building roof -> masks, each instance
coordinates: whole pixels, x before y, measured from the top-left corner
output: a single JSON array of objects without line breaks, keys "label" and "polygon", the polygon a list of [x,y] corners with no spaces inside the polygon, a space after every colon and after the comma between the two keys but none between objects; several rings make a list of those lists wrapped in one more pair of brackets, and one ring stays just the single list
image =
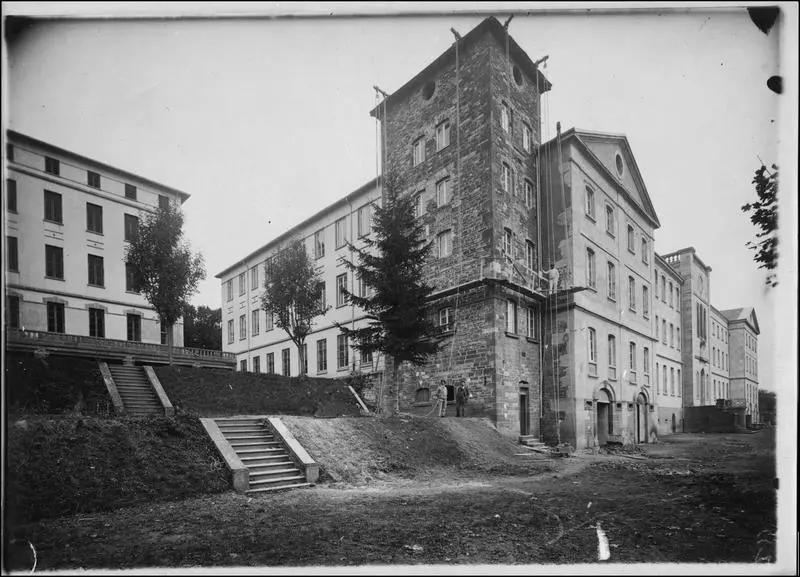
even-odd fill
[{"label": "building roof", "polygon": [[319,211],[250,253],[246,256],[217,274],[216,273],[215,278],[221,278],[231,271],[246,263],[255,256],[295,235],[306,226],[319,219],[326,214],[333,211],[346,203],[356,196],[363,193],[377,185],[378,176],[338,200]]},{"label": "building roof", "polygon": [[[645,184],[637,165],[629,143],[625,135],[584,130],[572,127],[561,135],[562,143],[568,141],[577,143],[581,150],[592,162],[617,188],[627,199],[632,206],[638,209],[639,213],[649,221],[654,228],[660,228],[660,224]],[[615,174],[611,172],[610,168],[597,157],[588,144],[590,140],[600,140],[617,141],[624,150],[630,161],[632,169],[632,176],[638,189],[639,195],[628,189]],[[552,147],[557,144],[558,136],[544,143],[542,147]],[[641,196],[641,204],[636,200],[637,196]]]},{"label": "building roof", "polygon": [[[381,108],[411,91],[432,74],[455,59],[455,43],[420,72],[390,95],[370,112],[370,116],[379,116]],[[523,71],[531,78],[536,78],[541,93],[549,91],[553,86],[509,33],[509,55],[519,63]],[[489,17],[484,20],[462,38],[460,46],[462,50],[475,42],[487,33],[491,33],[498,41],[505,45],[506,35],[506,28],[494,17]]]},{"label": "building roof", "polygon": [[741,307],[743,308],[738,308],[721,311],[721,314],[731,322],[743,322],[749,325],[756,334],[760,334],[760,331],[754,307]]},{"label": "building roof", "polygon": [[104,163],[29,136],[9,129],[6,131],[8,140],[16,143],[25,144],[29,144],[57,154],[61,156],[73,159],[84,164],[88,164],[101,170],[112,172],[120,176],[136,180],[154,188],[173,193],[179,197],[182,203],[186,201],[190,196],[190,194],[139,175]]},{"label": "building roof", "polygon": [[709,272],[713,269],[704,263],[697,254],[695,247],[690,246],[662,255],[665,259],[670,256],[675,255],[686,253],[691,253],[701,266],[708,272]]}]

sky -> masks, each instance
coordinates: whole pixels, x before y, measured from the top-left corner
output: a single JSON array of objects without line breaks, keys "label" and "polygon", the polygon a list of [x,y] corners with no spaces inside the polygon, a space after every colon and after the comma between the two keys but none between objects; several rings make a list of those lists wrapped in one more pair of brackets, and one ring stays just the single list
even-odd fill
[{"label": "sky", "polygon": [[[374,84],[391,94],[452,44],[451,26],[464,35],[489,14],[455,15],[451,5],[446,15],[393,17],[264,19],[52,20],[35,22],[8,45],[5,98],[7,127],[192,194],[184,206],[187,239],[205,258],[208,274],[192,304],[219,307],[221,291],[217,273],[376,176],[376,126],[368,111],[376,104]],[[555,136],[555,125],[626,134],[660,221],[654,248],[661,254],[692,245],[711,271],[711,302],[719,310],[754,305],[760,322],[760,385],[776,391],[772,358],[781,330],[776,324],[776,291],[768,291],[746,244],[757,232],[740,206],[756,199],[751,180],[762,159],[768,165],[779,161],[780,98],[766,87],[766,79],[781,72],[779,30],[758,31],[744,9],[718,8],[711,10],[602,14],[576,11],[516,13],[509,32],[533,60],[549,55],[544,72],[554,86],[543,102],[543,139]],[[159,13],[145,11],[139,3],[121,3],[115,14],[165,14],[177,8],[164,2]],[[796,281],[796,264],[783,260],[783,286]],[[52,3],[32,3],[27,11],[53,12]],[[87,3],[71,3],[75,13],[87,14]],[[368,10],[362,5],[348,4],[338,12]],[[256,8],[233,3],[227,13]],[[300,12],[320,12],[318,5],[304,5]],[[500,10],[494,13],[502,22],[508,13]],[[202,14],[216,13],[204,4]]]}]

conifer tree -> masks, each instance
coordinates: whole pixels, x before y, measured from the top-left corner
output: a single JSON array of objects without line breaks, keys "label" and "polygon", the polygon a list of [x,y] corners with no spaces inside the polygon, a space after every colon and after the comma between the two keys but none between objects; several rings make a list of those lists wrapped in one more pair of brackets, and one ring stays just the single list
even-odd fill
[{"label": "conifer tree", "polygon": [[415,365],[422,365],[429,356],[436,353],[439,345],[435,329],[427,314],[427,301],[434,289],[424,282],[423,273],[424,264],[432,249],[432,243],[425,243],[422,225],[415,219],[414,200],[410,195],[400,195],[401,183],[397,176],[390,174],[384,178],[384,206],[374,206],[373,234],[363,239],[365,246],[362,250],[349,243],[349,247],[358,257],[358,264],[344,259],[346,265],[369,290],[369,294],[363,296],[347,293],[348,301],[365,311],[369,324],[356,330],[339,327],[354,340],[356,349],[365,353],[377,352],[392,359],[392,383],[395,388],[395,412],[399,412],[399,393],[398,371],[401,362],[409,362]]}]

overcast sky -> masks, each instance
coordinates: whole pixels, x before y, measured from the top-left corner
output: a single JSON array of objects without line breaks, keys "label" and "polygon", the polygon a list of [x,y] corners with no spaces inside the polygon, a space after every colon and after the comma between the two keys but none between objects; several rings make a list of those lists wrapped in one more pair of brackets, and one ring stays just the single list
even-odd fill
[{"label": "overcast sky", "polygon": [[[122,21],[52,21],[37,23],[16,38],[7,55],[9,128],[188,192],[186,233],[194,249],[203,252],[209,273],[193,303],[220,307],[218,272],[376,175],[375,121],[367,114],[375,103],[374,84],[391,93],[452,45],[451,26],[466,35],[484,16],[437,17]],[[780,73],[778,29],[766,35],[753,25],[745,9],[639,15],[516,14],[509,31],[533,60],[550,55],[544,72],[554,85],[543,108],[543,138],[554,137],[556,120],[564,130],[573,127],[627,135],[662,226],[656,233],[656,251],[662,254],[691,245],[712,269],[711,300],[717,309],[755,305],[761,326],[760,385],[774,389],[771,358],[776,339],[774,294],[764,291],[764,279],[745,244],[756,232],[739,206],[755,198],[751,181],[760,159],[777,163],[778,97],[766,88],[766,79]]]}]

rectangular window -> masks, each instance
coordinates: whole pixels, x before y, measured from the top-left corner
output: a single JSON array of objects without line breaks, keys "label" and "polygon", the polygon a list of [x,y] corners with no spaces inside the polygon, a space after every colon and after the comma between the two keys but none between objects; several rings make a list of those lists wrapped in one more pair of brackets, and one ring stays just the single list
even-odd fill
[{"label": "rectangular window", "polygon": [[103,210],[102,206],[97,205],[90,203],[86,203],[87,227],[87,231],[102,234],[103,232]]},{"label": "rectangular window", "polygon": [[87,171],[87,182],[88,186],[99,189],[101,187],[101,183],[100,174],[92,171]]},{"label": "rectangular window", "polygon": [[510,229],[504,229],[503,242],[503,250],[504,254],[513,259],[513,238],[512,233]]},{"label": "rectangular window", "polygon": [[585,190],[586,190],[586,197],[585,214],[594,220],[596,215],[594,191],[587,186]]},{"label": "rectangular window", "polygon": [[7,267],[9,271],[18,272],[19,268],[18,261],[18,241],[17,237],[7,236]]},{"label": "rectangular window", "polygon": [[251,335],[254,336],[258,335],[260,331],[260,311],[259,309],[251,311]]},{"label": "rectangular window", "polygon": [[103,338],[105,337],[105,325],[104,320],[105,312],[103,309],[95,308],[89,308],[89,336]]},{"label": "rectangular window", "polygon": [[596,275],[595,256],[595,252],[591,248],[587,248],[586,253],[586,277],[587,285],[591,288],[596,288]]},{"label": "rectangular window", "polygon": [[628,251],[635,254],[635,237],[634,228],[630,225],[628,225],[627,230],[627,245]]},{"label": "rectangular window", "polygon": [[510,115],[510,111],[508,106],[504,101],[501,105],[501,114],[500,116],[501,126],[505,132],[510,132],[511,126]]},{"label": "rectangular window", "polygon": [[680,350],[680,342],[681,344],[680,337],[680,329],[679,326],[676,330],[676,346],[677,350]]},{"label": "rectangular window", "polygon": [[358,236],[361,237],[368,235],[371,230],[371,220],[372,216],[371,205],[367,204],[359,208],[357,221],[358,231]]},{"label": "rectangular window", "polygon": [[674,327],[673,323],[670,323],[670,346],[674,348],[675,343],[674,338]]},{"label": "rectangular window", "polygon": [[659,317],[657,314],[655,317],[655,340],[658,341],[659,339],[659,326],[660,328],[659,321]]},{"label": "rectangular window", "polygon": [[239,295],[240,296],[244,295],[246,292],[246,274],[247,273],[243,272],[238,275],[238,279]]},{"label": "rectangular window", "polygon": [[253,362],[253,372],[257,374],[261,373],[260,368],[260,358],[257,354],[256,356],[254,356],[252,360]]},{"label": "rectangular window", "polygon": [[348,336],[344,334],[337,335],[337,368],[347,368],[349,361],[349,349]]},{"label": "rectangular window", "polygon": [[609,374],[609,378],[616,379],[616,337],[613,335],[608,335],[608,358]]},{"label": "rectangular window", "polygon": [[662,275],[661,280],[661,294],[662,302],[666,303],[667,301],[666,288],[666,280],[665,276]]},{"label": "rectangular window", "polygon": [[645,265],[649,263],[649,259],[648,244],[646,239],[642,237],[641,242],[641,253],[642,261]]},{"label": "rectangular window", "polygon": [[666,345],[667,343],[667,324],[665,319],[662,319],[662,328],[661,326],[662,332],[662,343]]},{"label": "rectangular window", "polygon": [[356,278],[357,292],[358,297],[365,298],[367,295],[368,289],[366,284],[360,275],[356,274]]},{"label": "rectangular window", "polygon": [[527,268],[533,271],[537,270],[538,267],[536,251],[536,248],[534,243],[530,241],[526,241],[526,264]]},{"label": "rectangular window", "polygon": [[19,307],[20,303],[20,297],[15,295],[6,295],[6,311],[5,322],[9,328],[20,328],[20,311]]},{"label": "rectangular window", "polygon": [[17,213],[17,184],[16,180],[10,178],[6,180],[7,187],[6,185],[7,210],[10,212]]},{"label": "rectangular window", "polygon": [[662,365],[662,381],[665,395],[666,393],[667,395],[667,369],[666,365]]},{"label": "rectangular window", "polygon": [[437,237],[437,254],[439,258],[450,256],[452,252],[452,234],[450,230],[440,233]]},{"label": "rectangular window", "polygon": [[616,300],[616,275],[615,266],[612,262],[608,261],[607,264],[607,277],[608,275],[607,284],[608,298],[612,300]]},{"label": "rectangular window", "polygon": [[673,397],[675,394],[675,370],[674,368],[670,368],[670,393]]},{"label": "rectangular window", "polygon": [[437,125],[436,130],[436,149],[437,151],[441,150],[446,147],[450,145],[450,124],[449,120],[446,120]]},{"label": "rectangular window", "polygon": [[229,279],[225,284],[226,284],[226,300],[228,301],[232,301],[233,299],[233,279]]},{"label": "rectangular window", "polygon": [[240,361],[240,372],[247,372],[247,359],[243,359],[241,360]]},{"label": "rectangular window", "polygon": [[453,309],[450,307],[446,307],[439,310],[438,321],[438,325],[441,331],[445,332],[453,329]]},{"label": "rectangular window", "polygon": [[532,147],[532,134],[530,126],[524,122],[522,124],[522,146],[524,151],[530,152]]},{"label": "rectangular window", "polygon": [[291,356],[289,347],[282,349],[282,374],[287,377],[291,376],[291,369],[290,364]]},{"label": "rectangular window", "polygon": [[130,341],[141,342],[141,316],[137,314],[130,314],[130,313],[126,315],[127,319],[127,340]]},{"label": "rectangular window", "polygon": [[347,273],[340,274],[336,278],[336,306],[339,307],[345,306],[347,302]]},{"label": "rectangular window", "polygon": [[133,200],[137,200],[137,187],[134,185],[126,183],[125,186],[125,198]]},{"label": "rectangular window", "polygon": [[168,196],[163,195],[159,195],[158,199],[159,203],[159,207],[161,210],[165,210],[169,208],[170,202],[170,200]]},{"label": "rectangular window", "polygon": [[650,366],[649,347],[643,347],[643,372],[645,376],[649,375],[650,371]]},{"label": "rectangular window", "polygon": [[90,254],[88,257],[88,284],[93,286],[104,287],[104,262],[102,257]]},{"label": "rectangular window", "polygon": [[325,282],[323,281],[317,284],[317,290],[318,300],[322,308],[326,308],[326,297]]},{"label": "rectangular window", "polygon": [[424,212],[423,199],[423,195],[424,191],[419,191],[414,197],[414,217],[419,218]]},{"label": "rectangular window", "polygon": [[532,208],[534,205],[533,183],[525,178],[524,183],[525,203],[528,208]]},{"label": "rectangular window", "polygon": [[7,142],[6,147],[6,152],[7,160],[11,162],[14,162],[15,158],[14,157],[14,148],[13,144]]},{"label": "rectangular window", "polygon": [[138,288],[136,285],[135,271],[132,265],[125,263],[126,285],[126,292],[135,293],[139,293]]},{"label": "rectangular window", "polygon": [[241,340],[245,339],[247,335],[247,331],[246,316],[244,315],[240,315],[239,320],[239,339]]},{"label": "rectangular window", "polygon": [[58,223],[63,223],[62,208],[62,195],[54,192],[45,190],[44,193],[44,219],[50,221]]},{"label": "rectangular window", "polygon": [[674,304],[673,297],[674,296],[673,285],[671,281],[669,284],[669,304],[670,308],[674,308]]},{"label": "rectangular window", "polygon": [[269,374],[275,374],[275,366],[274,353],[271,352],[266,354],[266,372]]},{"label": "rectangular window", "polygon": [[511,300],[507,300],[506,319],[506,332],[516,334],[517,332],[517,303]]},{"label": "rectangular window", "polygon": [[501,183],[501,187],[504,192],[511,192],[513,188],[513,185],[510,165],[506,163],[502,163]]},{"label": "rectangular window", "polygon": [[[302,343],[302,369],[301,374],[308,374],[308,350],[307,343]],[[300,357],[299,353],[297,357]]]},{"label": "rectangular window", "polygon": [[597,376],[597,347],[596,332],[594,328],[590,327],[588,329],[588,346],[589,368],[589,376]]},{"label": "rectangular window", "polygon": [[234,320],[230,318],[227,322],[227,328],[228,344],[233,343],[235,338],[234,333]]},{"label": "rectangular window", "polygon": [[47,302],[47,320],[48,332],[61,333],[65,333],[65,304],[58,302]]},{"label": "rectangular window", "polygon": [[636,309],[636,297],[635,280],[633,276],[629,276],[629,306],[630,310],[635,311]]},{"label": "rectangular window", "polygon": [[51,278],[63,280],[64,278],[63,261],[63,248],[49,245],[45,246],[46,267],[45,276]]},{"label": "rectangular window", "polygon": [[[632,372],[637,370],[636,351],[636,345],[633,341],[629,341],[629,368]],[[632,379],[632,382],[635,382],[635,379]]]},{"label": "rectangular window", "polygon": [[325,229],[317,231],[314,235],[314,255],[316,259],[324,257],[325,253],[324,230]]},{"label": "rectangular window", "polygon": [[677,396],[681,397],[681,371],[679,368],[677,371],[677,380],[678,384],[677,391]]},{"label": "rectangular window", "polygon": [[450,198],[449,190],[450,186],[449,177],[439,180],[436,184],[436,194],[437,208],[445,205],[449,202]]},{"label": "rectangular window", "polygon": [[425,144],[424,137],[419,137],[412,145],[412,154],[413,156],[412,165],[416,166],[424,162],[425,158]]},{"label": "rectangular window", "polygon": [[343,217],[335,222],[335,240],[336,248],[338,249],[346,245],[347,240],[346,225],[346,219]]},{"label": "rectangular window", "polygon": [[45,157],[45,171],[50,174],[59,175],[60,173],[60,161],[57,159],[49,157]]},{"label": "rectangular window", "polygon": [[124,214],[124,241],[132,242],[136,237],[138,233],[139,224],[139,220],[137,216],[129,214]]},{"label": "rectangular window", "polygon": [[612,236],[615,236],[616,232],[615,221],[615,216],[613,208],[609,205],[606,205],[606,232]]},{"label": "rectangular window", "polygon": [[526,337],[533,339],[538,339],[537,328],[537,321],[536,308],[532,306],[526,309]]},{"label": "rectangular window", "polygon": [[265,321],[265,332],[268,332],[274,329],[274,314],[268,311],[266,312]]},{"label": "rectangular window", "polygon": [[251,283],[251,290],[257,290],[259,285],[259,281],[258,266],[254,266],[250,269]]},{"label": "rectangular window", "polygon": [[642,304],[643,314],[644,318],[649,318],[649,290],[647,286],[643,284],[642,291]]},{"label": "rectangular window", "polygon": [[322,373],[327,371],[327,343],[326,339],[321,339],[317,341],[317,372]]}]

